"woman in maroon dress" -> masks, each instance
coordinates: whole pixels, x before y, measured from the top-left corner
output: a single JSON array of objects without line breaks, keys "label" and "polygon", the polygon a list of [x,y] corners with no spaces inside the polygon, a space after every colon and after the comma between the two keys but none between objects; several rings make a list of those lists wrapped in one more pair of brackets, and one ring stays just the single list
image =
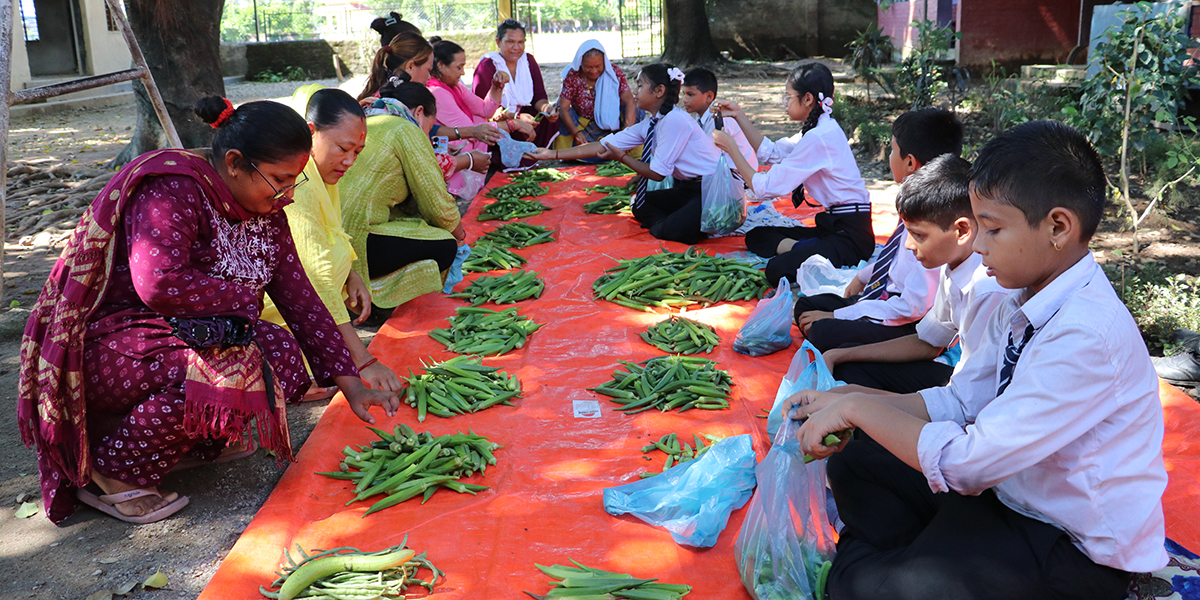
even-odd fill
[{"label": "woman in maroon dress", "polygon": [[[223,98],[211,97],[198,102],[195,112],[217,129],[210,152],[166,150],[145,154],[121,169],[91,205],[56,264],[28,322],[22,346],[18,415],[23,441],[36,447],[47,516],[57,524],[72,513],[78,499],[124,521],[143,523],[163,519],[186,505],[188,498],[156,489],[164,475],[185,457],[215,460],[225,448],[239,448],[255,434],[281,460],[293,459],[283,403],[298,400],[309,383],[301,353],[308,357],[313,377],[323,385],[337,384],[359,418],[373,423],[367,407],[381,405],[390,417],[399,406],[394,394],[364,387],[335,323],[314,292],[297,256],[283,208],[308,159],[312,139],[305,121],[286,105],[254,101],[236,109]],[[272,294],[295,337],[281,327],[259,320],[264,292]]]},{"label": "woman in maroon dress", "polygon": [[506,128],[513,132],[515,138],[534,142],[540,148],[544,148],[558,131],[558,108],[550,105],[539,66],[533,56],[525,52],[526,33],[524,25],[513,19],[507,19],[499,25],[496,38],[497,51],[485,54],[474,71],[472,89],[479,98],[486,98],[499,72],[499,82],[505,84],[501,98],[502,114],[500,118],[510,122]]}]

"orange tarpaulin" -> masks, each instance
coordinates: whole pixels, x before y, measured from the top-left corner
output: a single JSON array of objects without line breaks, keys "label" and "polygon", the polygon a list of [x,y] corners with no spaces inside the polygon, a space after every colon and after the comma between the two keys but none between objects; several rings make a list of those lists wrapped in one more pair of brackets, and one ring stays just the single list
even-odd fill
[{"label": "orange tarpaulin", "polygon": [[[795,348],[757,359],[732,352],[732,340],[754,305],[747,301],[688,311],[688,316],[715,327],[723,342],[710,356],[733,375],[732,408],[723,411],[645,412],[629,417],[611,410],[615,405],[586,389],[608,380],[618,359],[641,360],[662,354],[636,335],[664,317],[592,300],[591,283],[617,259],[643,256],[660,250],[683,251],[685,245],[656,241],[626,216],[585,215],[579,205],[599,197],[585,195],[583,187],[622,180],[597,178],[591,168],[573,168],[571,180],[549,185],[551,193],[538,199],[553,209],[524,221],[557,229],[556,242],[518,250],[547,283],[542,298],[516,304],[521,313],[544,325],[520,351],[484,361],[521,378],[525,397],[514,407],[494,407],[481,413],[416,423],[415,410],[404,405],[394,420],[375,412],[379,426],[389,430],[398,421],[438,435],[471,429],[505,446],[495,453],[499,464],[465,481],[492,486],[475,497],[441,490],[422,506],[417,499],[363,518],[370,501],[346,506],[352,485],[313,474],[337,469],[343,447],[375,438],[351,412],[340,395],[333,401],[276,488],[230,552],[200,599],[259,598],[258,587],[272,581],[284,548],[356,546],[371,551],[399,543],[404,538],[448,574],[431,598],[523,598],[522,589],[545,594],[548,581],[533,564],[562,564],[573,558],[591,566],[695,586],[689,600],[748,598],[736,574],[732,549],[745,509],[735,511],[715,547],[701,550],[675,545],[667,532],[630,517],[612,517],[602,510],[602,489],[636,480],[638,472],[661,469],[661,459],[643,461],[640,447],[670,431],[689,439],[692,432],[722,435],[751,434],[760,458],[765,450],[765,419],[754,418],[770,405]],[[400,307],[371,343],[371,352],[399,373],[420,372],[423,357],[443,360],[454,356],[426,334],[431,328],[442,327],[462,302],[431,293]],[[1185,515],[1194,498],[1194,476],[1180,482],[1177,473],[1193,474],[1200,452],[1178,429],[1197,420],[1195,403],[1168,387],[1163,394],[1168,411],[1171,484],[1167,532],[1186,546],[1200,547],[1200,522]],[[474,220],[483,202],[476,202],[464,219],[471,241],[501,223]],[[601,418],[574,418],[572,400],[599,400]],[[711,253],[744,249],[741,238],[725,238],[700,244]],[[895,214],[878,211],[875,229],[881,242],[894,228]],[[798,216],[787,201],[778,202],[780,211]]]}]

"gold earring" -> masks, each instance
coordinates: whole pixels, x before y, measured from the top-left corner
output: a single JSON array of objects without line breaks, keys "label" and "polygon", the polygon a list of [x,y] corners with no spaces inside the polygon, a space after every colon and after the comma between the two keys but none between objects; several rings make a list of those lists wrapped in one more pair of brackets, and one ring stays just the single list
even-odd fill
[{"label": "gold earring", "polygon": [[1052,242],[1052,244],[1055,250],[1057,251],[1061,251],[1062,248],[1061,248],[1057,242]]}]

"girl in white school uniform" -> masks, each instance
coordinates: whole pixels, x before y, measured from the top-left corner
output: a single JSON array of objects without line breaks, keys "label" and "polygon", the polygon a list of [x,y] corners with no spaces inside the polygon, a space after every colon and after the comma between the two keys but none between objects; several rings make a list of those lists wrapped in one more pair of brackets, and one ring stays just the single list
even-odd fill
[{"label": "girl in white school uniform", "polygon": [[821,63],[806,63],[798,66],[789,76],[782,100],[790,120],[803,122],[802,131],[790,137],[775,141],[765,138],[736,103],[717,101],[722,114],[734,117],[757,154],[760,163],[773,165],[769,172],[757,173],[728,134],[718,131],[713,134],[716,145],[731,156],[739,172],[758,198],[767,199],[793,193],[793,204],[798,207],[804,198],[804,191],[826,209],[815,216],[815,227],[758,227],[746,234],[747,248],[759,255],[770,259],[765,272],[771,282],[783,277],[794,280],[797,269],[810,255],[821,254],[837,267],[853,265],[871,256],[875,246],[869,196],[845,134],[832,116],[834,85],[831,71]]},{"label": "girl in white school uniform", "polygon": [[[712,141],[686,111],[676,106],[684,75],[682,71],[668,64],[659,63],[646,66],[641,70],[635,95],[639,107],[651,116],[633,126],[605,137],[599,141],[563,150],[537,150],[526,155],[537,160],[575,160],[595,157],[620,161],[643,178],[631,202],[634,218],[656,238],[688,244],[696,243],[707,237],[700,229],[701,211],[701,177],[715,172],[719,151]],[[675,179],[674,187],[647,192],[647,180],[660,181],[669,175]],[[639,146],[644,146],[641,160],[630,157],[625,152]]]}]

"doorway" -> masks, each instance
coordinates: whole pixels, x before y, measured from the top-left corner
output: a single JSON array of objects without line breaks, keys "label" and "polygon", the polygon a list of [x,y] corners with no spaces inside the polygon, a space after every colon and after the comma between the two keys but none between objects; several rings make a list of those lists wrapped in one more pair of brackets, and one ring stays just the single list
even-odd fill
[{"label": "doorway", "polygon": [[31,73],[33,77],[82,74],[81,61],[82,34],[77,0],[19,0],[25,32],[25,41]]}]

